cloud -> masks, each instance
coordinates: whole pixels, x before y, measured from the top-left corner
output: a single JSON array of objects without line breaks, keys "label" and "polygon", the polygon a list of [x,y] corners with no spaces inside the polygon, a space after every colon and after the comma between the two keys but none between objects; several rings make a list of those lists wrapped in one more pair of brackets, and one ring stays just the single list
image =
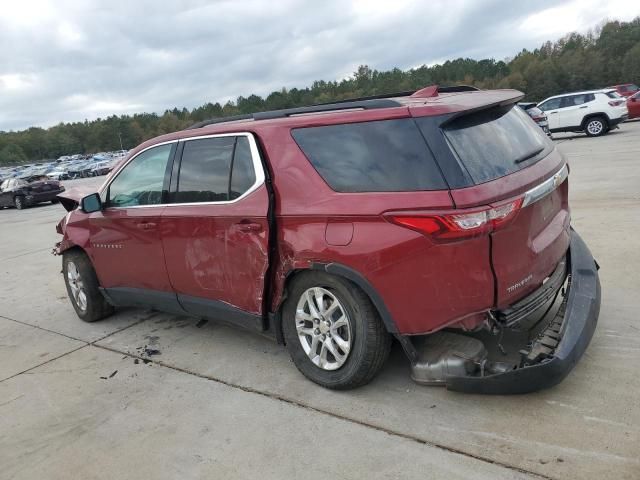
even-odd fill
[{"label": "cloud", "polygon": [[256,1],[200,1],[160,2],[147,0],[88,2],[80,0],[38,1],[8,2],[0,12],[0,94],[0,130],[18,129],[134,112],[161,112],[174,106],[192,108],[208,101],[224,101],[253,93],[264,95],[283,87],[306,86],[317,79],[332,80],[347,77],[362,63],[377,69],[406,68],[461,57],[501,59],[573,30],[586,30],[609,18],[629,19],[640,13],[640,6],[619,0],[600,2],[591,0],[516,2],[511,0],[424,2],[417,0],[366,0],[313,2],[301,0]]}]

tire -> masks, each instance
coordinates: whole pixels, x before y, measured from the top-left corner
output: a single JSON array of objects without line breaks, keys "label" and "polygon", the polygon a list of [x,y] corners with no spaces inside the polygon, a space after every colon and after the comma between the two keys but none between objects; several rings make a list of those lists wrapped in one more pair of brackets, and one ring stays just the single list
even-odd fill
[{"label": "tire", "polygon": [[[321,272],[302,272],[292,280],[282,311],[283,332],[288,351],[298,370],[310,380],[324,387],[339,390],[352,389],[369,383],[383,367],[388,357],[392,339],[386,330],[376,309],[366,294],[350,281]],[[318,313],[318,292],[326,315],[313,315],[309,301]],[[305,330],[299,337],[297,323]],[[322,360],[323,350],[325,359],[324,365]],[[347,352],[344,348],[345,344],[349,347]],[[333,356],[332,349],[339,356]],[[334,301],[339,303],[334,309]],[[315,353],[312,346],[316,345]],[[314,344],[314,337],[318,343]]]},{"label": "tire", "polygon": [[604,135],[608,130],[608,123],[605,117],[600,116],[589,118],[585,123],[585,132],[588,136],[592,137],[596,137]]},{"label": "tire", "polygon": [[93,267],[89,259],[85,253],[77,250],[74,250],[63,253],[62,266],[65,284],[71,302],[79,318],[86,322],[93,322],[109,316],[113,313],[114,309],[105,299],[99,290],[99,283]]},{"label": "tire", "polygon": [[26,208],[27,206],[24,197],[20,195],[19,195],[14,198],[14,204],[16,208],[16,209],[21,210]]}]

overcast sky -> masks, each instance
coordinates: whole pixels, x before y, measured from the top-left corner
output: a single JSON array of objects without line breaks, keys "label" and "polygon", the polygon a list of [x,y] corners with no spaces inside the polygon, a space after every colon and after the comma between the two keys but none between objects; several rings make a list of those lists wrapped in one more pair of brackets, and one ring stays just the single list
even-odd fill
[{"label": "overcast sky", "polygon": [[395,0],[313,1],[295,0],[183,1],[135,0],[52,0],[48,1],[4,0],[0,9],[0,130],[12,130],[135,112],[161,112],[174,106],[192,108],[208,102],[222,101],[253,93],[264,95],[283,87],[303,87],[318,79],[333,80],[348,77],[361,63],[380,70],[396,67],[404,69],[460,57],[505,59],[525,48],[533,49],[547,39],[554,40],[571,31],[586,31],[609,19],[628,20],[640,14],[640,2],[627,0],[572,0],[568,1],[464,0],[429,1]]}]

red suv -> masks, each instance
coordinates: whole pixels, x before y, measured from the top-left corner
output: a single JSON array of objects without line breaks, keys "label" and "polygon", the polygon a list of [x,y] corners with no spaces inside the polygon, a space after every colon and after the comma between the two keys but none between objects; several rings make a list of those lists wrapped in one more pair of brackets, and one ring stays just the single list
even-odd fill
[{"label": "red suv", "polygon": [[84,197],[70,191],[60,196],[68,213],[56,228],[63,238],[56,246],[70,299],[79,317],[87,322],[104,318],[117,306],[139,306],[233,323],[268,335],[286,345],[298,369],[314,382],[329,388],[344,389],[366,384],[382,369],[394,337],[407,353],[415,381],[469,392],[514,393],[531,391],[561,382],[586,349],[596,325],[601,300],[597,266],[584,242],[570,226],[566,161],[539,127],[516,104],[524,94],[513,90],[480,91],[467,87],[429,87],[416,92],[261,113],[204,122],[191,128],[150,140],[134,149],[97,192]]},{"label": "red suv", "polygon": [[639,91],[640,89],[637,85],[630,83],[625,84],[615,85],[606,88],[609,89],[615,89],[617,93],[618,93],[624,97],[628,97],[633,95]]}]

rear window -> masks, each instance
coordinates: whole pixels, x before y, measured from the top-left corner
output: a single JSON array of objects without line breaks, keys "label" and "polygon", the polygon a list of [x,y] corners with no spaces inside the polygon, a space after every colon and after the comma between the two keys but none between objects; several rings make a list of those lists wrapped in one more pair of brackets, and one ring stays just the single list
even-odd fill
[{"label": "rear window", "polygon": [[313,166],[334,191],[348,192],[418,191],[446,189],[447,187],[424,140],[413,119],[388,120],[293,129],[292,133],[293,137]]},{"label": "rear window", "polygon": [[622,95],[621,95],[615,91],[611,91],[609,92],[605,92],[606,95],[610,98],[617,99],[622,98]]},{"label": "rear window", "polygon": [[444,133],[452,149],[475,183],[480,184],[509,174],[531,165],[546,155],[554,147],[543,131],[519,107],[507,109],[492,109],[460,117],[447,125],[444,129]]}]

